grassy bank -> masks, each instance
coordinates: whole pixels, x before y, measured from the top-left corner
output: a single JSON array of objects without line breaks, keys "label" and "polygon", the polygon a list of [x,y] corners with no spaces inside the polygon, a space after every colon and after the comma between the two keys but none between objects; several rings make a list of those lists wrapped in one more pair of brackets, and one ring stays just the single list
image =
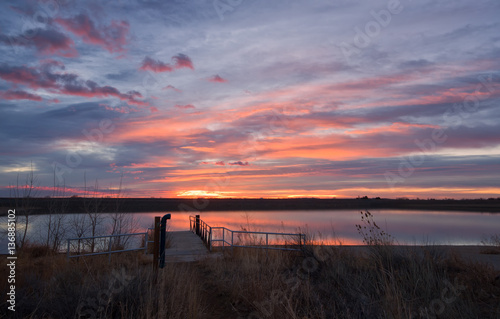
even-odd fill
[{"label": "grassy bank", "polygon": [[[149,258],[141,253],[114,255],[109,264],[106,256],[97,256],[68,261],[64,257],[36,247],[28,248],[18,254],[16,305],[15,318],[259,318],[500,318],[500,273],[485,265],[464,262],[456,256],[446,256],[434,247],[404,249],[389,245],[370,245],[369,254],[361,255],[344,246],[310,246],[298,253],[243,249],[226,250],[222,258],[183,264],[168,264],[156,274],[152,269]],[[6,303],[2,301],[0,317],[11,317]],[[2,277],[7,278],[6,268],[2,268]],[[3,281],[1,291],[7,291]]]}]

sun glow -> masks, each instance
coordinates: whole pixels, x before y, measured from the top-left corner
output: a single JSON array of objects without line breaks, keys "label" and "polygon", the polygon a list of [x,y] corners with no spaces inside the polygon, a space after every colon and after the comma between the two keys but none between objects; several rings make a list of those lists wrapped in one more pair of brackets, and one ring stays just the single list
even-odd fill
[{"label": "sun glow", "polygon": [[178,192],[176,196],[180,197],[189,198],[200,198],[198,197],[205,198],[227,198],[232,197],[227,193],[229,192],[213,192],[201,190],[190,190],[186,191]]}]

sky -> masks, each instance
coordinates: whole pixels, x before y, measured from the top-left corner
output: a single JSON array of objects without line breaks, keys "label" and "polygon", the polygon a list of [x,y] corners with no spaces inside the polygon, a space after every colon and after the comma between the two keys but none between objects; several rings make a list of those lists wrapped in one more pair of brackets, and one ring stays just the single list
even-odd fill
[{"label": "sky", "polygon": [[0,196],[10,196],[25,184],[28,175],[33,171],[37,196],[64,196],[92,194],[107,196],[148,197],[218,197],[285,198],[289,197],[348,198],[362,196],[392,198],[477,198],[500,197],[500,1],[431,0],[372,1],[232,0],[127,0],[105,1],[43,0],[0,2]]}]

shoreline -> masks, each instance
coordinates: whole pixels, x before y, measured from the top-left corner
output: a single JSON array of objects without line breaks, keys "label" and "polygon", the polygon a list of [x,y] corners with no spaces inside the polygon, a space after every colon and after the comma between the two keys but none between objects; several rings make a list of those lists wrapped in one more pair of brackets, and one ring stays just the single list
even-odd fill
[{"label": "shoreline", "polygon": [[193,199],[183,199],[171,198],[167,199],[149,198],[87,198],[78,197],[74,198],[32,198],[22,199],[22,205],[16,204],[16,198],[0,198],[0,216],[4,215],[8,209],[18,208],[18,214],[24,214],[19,206],[23,206],[30,210],[30,214],[47,214],[51,207],[65,207],[63,214],[85,213],[85,207],[91,205],[98,208],[99,212],[155,212],[162,211],[179,212],[240,211],[278,211],[311,210],[363,210],[384,209],[417,210],[456,211],[487,213],[500,213],[500,199],[470,199],[456,200],[446,199],[442,200],[396,199],[319,199],[311,198],[289,199],[207,199],[203,198]]}]

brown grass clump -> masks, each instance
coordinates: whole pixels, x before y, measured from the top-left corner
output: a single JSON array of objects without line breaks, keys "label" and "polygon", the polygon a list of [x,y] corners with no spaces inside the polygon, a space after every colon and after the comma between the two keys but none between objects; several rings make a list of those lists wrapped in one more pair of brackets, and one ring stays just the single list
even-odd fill
[{"label": "brown grass clump", "polygon": [[494,234],[496,235],[492,235],[488,238],[482,240],[481,243],[485,246],[481,249],[481,253],[484,254],[492,254],[497,255],[495,254],[500,254],[500,234]]}]

